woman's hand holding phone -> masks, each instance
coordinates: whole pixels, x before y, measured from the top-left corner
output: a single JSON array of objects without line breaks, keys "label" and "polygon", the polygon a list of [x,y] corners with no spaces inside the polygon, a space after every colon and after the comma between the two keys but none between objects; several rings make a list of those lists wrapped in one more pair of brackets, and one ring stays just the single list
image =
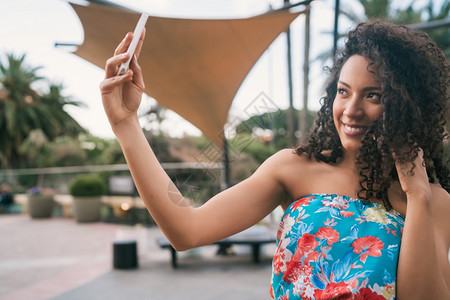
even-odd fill
[{"label": "woman's hand holding phone", "polygon": [[[141,69],[137,62],[145,36],[145,28],[144,28],[136,44],[133,56],[128,51],[134,37],[131,32],[128,33],[115,50],[114,56],[107,60],[105,68],[105,79],[101,82],[100,87],[104,109],[108,117],[109,122],[113,128],[118,125],[131,118],[137,118],[137,111],[139,107],[143,91],[145,87],[142,74]],[[123,75],[118,75],[119,67],[126,62],[131,61],[129,68]]]}]

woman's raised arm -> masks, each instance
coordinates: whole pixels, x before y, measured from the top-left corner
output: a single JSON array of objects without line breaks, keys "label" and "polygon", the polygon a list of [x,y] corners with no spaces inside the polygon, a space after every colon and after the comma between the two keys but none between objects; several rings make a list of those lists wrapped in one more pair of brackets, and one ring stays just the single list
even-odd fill
[{"label": "woman's raised arm", "polygon": [[105,78],[100,86],[104,108],[112,128],[121,146],[137,188],[147,208],[156,222],[177,250],[182,250],[210,243],[243,230],[258,222],[270,212],[285,199],[284,187],[281,183],[278,165],[284,155],[278,155],[266,161],[250,178],[231,188],[215,196],[200,208],[189,207],[159,163],[143,133],[138,120],[137,113],[144,87],[142,73],[137,61],[144,38],[145,31],[139,42],[135,56],[131,62],[130,69],[122,76],[116,76],[120,64],[128,59],[125,53],[133,35],[129,33],[116,49],[114,56],[107,61],[105,72]]}]

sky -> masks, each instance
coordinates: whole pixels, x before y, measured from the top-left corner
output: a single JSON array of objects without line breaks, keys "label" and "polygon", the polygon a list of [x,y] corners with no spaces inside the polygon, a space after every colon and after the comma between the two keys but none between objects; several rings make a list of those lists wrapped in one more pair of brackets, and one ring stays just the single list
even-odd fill
[{"label": "sky", "polygon": [[[99,84],[103,78],[103,70],[72,54],[67,47],[55,47],[55,42],[64,43],[83,44],[83,27],[76,14],[67,1],[61,0],[0,0],[0,59],[4,61],[5,53],[26,54],[26,64],[32,67],[42,66],[38,74],[47,78],[51,83],[62,83],[65,88],[64,95],[84,103],[86,107],[68,107],[67,111],[84,127],[94,135],[105,138],[112,138],[113,134],[102,108],[99,90]],[[172,17],[201,18],[236,18],[252,16],[266,12],[271,4],[275,9],[282,4],[280,0],[123,0],[113,0],[117,3],[151,15]],[[239,112],[262,92],[268,95],[281,109],[288,108],[288,96],[286,62],[286,37],[282,34],[269,48],[254,67],[243,83],[234,100],[229,115],[229,120],[240,117]],[[321,52],[332,47],[332,36],[323,32],[332,32],[334,13],[333,8],[334,0],[315,0],[312,5],[311,26],[311,59]],[[300,15],[291,25],[292,37],[293,80],[294,104],[296,108],[302,108],[303,29],[304,16]],[[325,76],[322,63],[313,62],[310,69],[309,109],[317,109]],[[169,112],[161,128],[173,136],[179,136],[185,133],[192,134],[200,134],[199,130],[173,112]],[[142,107],[147,107],[155,103],[153,99],[144,96]],[[45,90],[47,83],[41,82],[36,88]],[[355,4],[356,13],[362,13],[362,8]],[[342,21],[341,28],[350,25]]]}]

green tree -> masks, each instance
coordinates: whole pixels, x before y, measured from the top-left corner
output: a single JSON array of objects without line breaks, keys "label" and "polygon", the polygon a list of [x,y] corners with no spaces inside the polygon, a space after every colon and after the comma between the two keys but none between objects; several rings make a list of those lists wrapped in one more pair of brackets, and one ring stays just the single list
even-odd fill
[{"label": "green tree", "polygon": [[70,97],[63,96],[63,86],[61,83],[57,84],[51,83],[47,92],[40,97],[40,106],[44,109],[46,114],[50,114],[52,117],[51,123],[55,126],[52,128],[43,127],[43,132],[47,131],[46,136],[53,138],[58,136],[65,135],[73,137],[77,137],[81,133],[85,131],[70,114],[65,111],[63,107],[70,105],[81,107],[85,105],[81,102],[72,100]]},{"label": "green tree", "polygon": [[411,1],[409,5],[405,8],[399,9],[394,9],[393,6],[394,0],[359,0],[358,2],[360,3],[364,11],[364,15],[359,15],[354,13],[353,7],[349,5],[341,7],[340,14],[344,16],[348,19],[353,23],[356,24],[366,20],[370,18],[381,18],[388,19],[394,23],[403,24],[413,24],[422,22],[421,16],[421,12],[414,10],[413,6],[415,1]]},{"label": "green tree", "polygon": [[[274,151],[293,146],[294,145],[289,145],[289,141],[287,137],[287,110],[279,110],[275,112],[269,112],[253,116],[248,119],[241,122],[236,129],[237,134],[247,133],[248,134],[257,134],[258,129],[271,131],[272,138],[269,140],[262,137],[261,140],[265,140],[274,147]],[[317,114],[313,111],[308,111],[307,120],[307,129],[311,128],[312,125]],[[294,123],[298,124],[299,111],[294,109]],[[259,162],[260,159],[256,158]]]},{"label": "green tree", "polygon": [[63,108],[67,105],[71,105],[80,106],[79,102],[72,101],[67,97],[61,95],[62,89],[61,85],[50,85],[49,91],[43,94],[37,91],[34,87],[36,83],[44,79],[36,74],[40,67],[30,67],[25,64],[25,54],[17,57],[12,54],[6,54],[6,61],[0,61],[0,166],[8,168],[24,167],[25,161],[23,151],[21,151],[22,145],[29,135],[33,130],[40,129],[45,138],[51,141],[57,137],[68,134],[74,136],[85,131]]},{"label": "green tree", "polygon": [[[428,4],[421,8],[414,7],[415,1],[411,0],[409,4],[406,8],[393,8],[393,3],[401,3],[397,0],[358,0],[362,7],[364,12],[362,15],[356,14],[353,6],[354,3],[345,2],[341,7],[340,11],[340,15],[345,17],[352,23],[357,24],[371,18],[382,18],[387,19],[394,23],[411,25],[426,22],[446,19],[449,17],[450,3],[448,0],[444,1],[440,7],[436,9],[433,0],[429,0]],[[450,56],[450,27],[446,27],[430,29],[426,31],[430,36],[446,54],[448,59]],[[331,58],[332,50],[328,49],[318,55],[316,59],[324,62]],[[345,37],[346,33],[339,33],[339,39]]]},{"label": "green tree", "polygon": [[[437,44],[444,52],[447,59],[450,59],[450,26],[445,26],[441,27],[427,30],[425,30],[429,35]],[[428,4],[425,8],[426,16],[426,21],[434,21],[448,19],[450,16],[450,1],[443,1],[442,5],[436,12],[433,8],[433,2],[434,1],[430,0]]]},{"label": "green tree", "polygon": [[105,165],[106,164],[122,164],[126,163],[126,161],[119,143],[118,142],[118,141],[114,139],[115,140],[105,141],[103,148],[102,150],[101,148],[101,155],[97,156],[95,160],[94,161],[95,164]]}]

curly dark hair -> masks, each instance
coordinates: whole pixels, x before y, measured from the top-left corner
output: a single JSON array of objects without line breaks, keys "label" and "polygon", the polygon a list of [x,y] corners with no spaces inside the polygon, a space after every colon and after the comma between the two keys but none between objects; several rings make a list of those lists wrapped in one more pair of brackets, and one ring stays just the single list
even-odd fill
[{"label": "curly dark hair", "polygon": [[[338,164],[343,155],[343,149],[334,124],[332,108],[337,91],[337,84],[342,67],[351,56],[360,55],[372,62],[378,67],[377,79],[382,89],[381,103],[384,109],[381,117],[373,123],[363,137],[356,163],[359,167],[360,176],[358,197],[365,200],[373,198],[381,199],[388,210],[392,209],[388,196],[388,189],[394,180],[398,179],[392,152],[402,162],[414,162],[421,147],[430,183],[439,183],[446,191],[450,191],[449,170],[445,163],[444,152],[444,144],[448,138],[445,126],[449,103],[449,74],[450,66],[443,53],[425,33],[402,25],[396,25],[380,19],[374,19],[360,24],[353,30],[348,33],[344,49],[336,56],[333,68],[328,68],[330,78],[326,86],[326,94],[321,100],[322,105],[314,126],[307,137],[307,142],[295,149],[297,154],[307,154],[308,158],[332,164]],[[410,172],[416,168],[414,164]]]}]

